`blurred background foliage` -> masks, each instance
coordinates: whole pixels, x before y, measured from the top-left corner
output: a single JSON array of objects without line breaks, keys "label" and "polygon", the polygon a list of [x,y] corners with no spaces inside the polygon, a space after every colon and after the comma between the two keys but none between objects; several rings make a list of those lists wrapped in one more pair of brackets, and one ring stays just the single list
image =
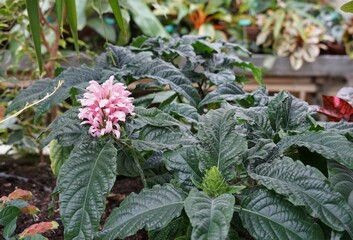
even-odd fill
[{"label": "blurred background foliage", "polygon": [[[108,43],[123,45],[130,43],[134,38],[140,35],[170,37],[191,34],[209,36],[209,41],[225,40],[241,44],[255,53],[262,53],[289,57],[292,67],[297,70],[306,62],[314,62],[320,54],[341,54],[353,57],[353,22],[351,17],[338,9],[345,1],[314,0],[310,1],[274,0],[119,0],[122,20],[125,31],[121,31],[111,6],[111,0],[75,0],[76,6],[79,54],[75,53],[75,37],[71,34],[72,27],[66,16],[69,9],[64,9],[62,27],[58,19],[58,9],[55,0],[39,0],[39,17],[41,29],[41,52],[44,72],[40,74],[36,56],[36,51],[31,36],[26,0],[0,0],[0,119],[4,118],[6,106],[22,87],[26,86],[22,80],[38,79],[40,76],[53,77],[59,74],[63,68],[75,65],[92,64],[94,56],[102,52]],[[14,145],[17,150],[30,152],[37,147],[35,139],[45,121],[50,121],[53,116],[48,115],[35,125],[29,114],[0,126],[0,142]]]}]

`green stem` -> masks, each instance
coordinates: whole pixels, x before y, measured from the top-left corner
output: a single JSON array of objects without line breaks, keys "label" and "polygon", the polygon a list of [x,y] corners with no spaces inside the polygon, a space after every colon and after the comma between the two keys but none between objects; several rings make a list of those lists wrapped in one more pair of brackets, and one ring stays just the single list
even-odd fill
[{"label": "green stem", "polygon": [[141,165],[136,153],[134,149],[132,148],[130,148],[133,156],[134,161],[137,167],[143,184],[144,188],[145,188],[149,187],[147,186],[147,182]]}]

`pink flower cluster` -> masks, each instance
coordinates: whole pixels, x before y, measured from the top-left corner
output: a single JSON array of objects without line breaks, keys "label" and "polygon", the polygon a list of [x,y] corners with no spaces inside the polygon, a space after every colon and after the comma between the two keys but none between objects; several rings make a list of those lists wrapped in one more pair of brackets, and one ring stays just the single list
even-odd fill
[{"label": "pink flower cluster", "polygon": [[79,100],[84,108],[80,108],[78,116],[80,120],[85,120],[80,124],[90,124],[89,133],[96,138],[112,132],[117,138],[120,138],[120,129],[119,121],[124,123],[127,114],[133,114],[134,107],[132,103],[133,98],[127,96],[131,94],[122,83],[113,84],[114,76],[111,76],[106,82],[100,85],[95,81],[89,81],[90,85],[86,89],[89,91],[83,94],[84,98]]}]

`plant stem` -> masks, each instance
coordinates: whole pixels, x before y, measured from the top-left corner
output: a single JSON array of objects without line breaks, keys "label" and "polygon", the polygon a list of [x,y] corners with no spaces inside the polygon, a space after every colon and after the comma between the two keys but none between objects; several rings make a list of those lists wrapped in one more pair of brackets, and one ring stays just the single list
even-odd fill
[{"label": "plant stem", "polygon": [[147,186],[147,182],[141,165],[136,153],[134,149],[130,147],[133,157],[135,163],[137,167],[143,184],[144,188],[145,188],[149,187]]}]

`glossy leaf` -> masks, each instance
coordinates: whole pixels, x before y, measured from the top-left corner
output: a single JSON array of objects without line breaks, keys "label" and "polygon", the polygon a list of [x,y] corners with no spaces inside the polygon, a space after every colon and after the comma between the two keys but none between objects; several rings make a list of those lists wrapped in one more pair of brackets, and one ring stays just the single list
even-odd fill
[{"label": "glossy leaf", "polygon": [[119,207],[113,210],[106,223],[102,231],[98,234],[99,238],[106,240],[113,240],[117,238],[124,238],[133,235],[139,230],[144,228],[149,231],[162,228],[168,225],[172,220],[180,215],[184,204],[184,197],[182,192],[169,184],[161,186],[157,185],[150,189],[144,189],[138,194],[132,193],[121,203]]},{"label": "glossy leaf", "polygon": [[196,108],[187,104],[179,103],[172,103],[167,105],[162,109],[162,110],[167,113],[174,116],[174,115],[178,117],[184,118],[191,123],[197,123],[199,119],[199,115]]},{"label": "glossy leaf", "polygon": [[226,100],[227,101],[233,101],[239,98],[243,98],[244,91],[237,85],[233,83],[223,83],[225,84],[220,84],[217,88],[217,89],[207,94],[203,100],[199,103],[199,107],[209,104],[222,102],[222,101]]},{"label": "glossy leaf", "polygon": [[335,191],[341,193],[342,195],[351,207],[353,210],[353,171],[336,162],[332,161],[331,160],[328,164],[329,179]]},{"label": "glossy leaf", "polygon": [[244,226],[255,239],[267,240],[276,239],[289,239],[293,240],[314,239],[321,240],[325,239],[323,235],[322,231],[318,225],[308,219],[303,211],[299,208],[294,206],[285,200],[277,196],[272,192],[262,189],[258,189],[245,198],[240,209],[239,210],[241,219]]},{"label": "glossy leaf", "polygon": [[111,143],[98,143],[89,139],[81,143],[76,146],[66,163],[62,166],[57,183],[57,189],[60,193],[59,196],[60,212],[65,231],[65,238],[72,239],[93,239],[95,232],[99,229],[100,218],[104,211],[105,207],[105,199],[113,185],[116,177],[116,159],[117,151]]},{"label": "glossy leaf", "polygon": [[343,99],[333,96],[327,96],[323,95],[323,107],[318,108],[318,112],[319,112],[328,116],[330,121],[335,121],[337,122],[341,120],[345,120],[351,122],[353,121],[353,106]]},{"label": "glossy leaf", "polygon": [[55,176],[59,176],[58,175],[62,166],[67,160],[72,150],[72,147],[64,146],[60,145],[57,140],[52,140],[49,147],[50,151],[49,156],[51,163],[50,165],[53,172]]},{"label": "glossy leaf", "polygon": [[352,160],[353,152],[353,143],[349,141],[343,136],[337,133],[333,132],[310,132],[302,134],[293,136],[288,136],[284,138],[278,143],[278,147],[281,153],[285,152],[288,148],[293,146],[302,147],[306,147],[309,151],[317,153],[330,160],[334,160],[347,167],[353,170],[353,158]]},{"label": "glossy leaf", "polygon": [[168,151],[163,154],[163,161],[167,169],[172,173],[173,173],[179,183],[187,186],[192,187],[193,185],[191,178],[201,182],[202,174],[199,169],[199,164],[200,160],[206,157],[202,150],[195,146],[192,147],[185,147],[172,151]]},{"label": "glossy leaf", "polygon": [[192,227],[193,227],[191,239],[194,240],[202,239],[213,240],[224,240],[227,238],[231,220],[233,215],[233,210],[235,199],[231,194],[223,194],[216,198],[212,198],[208,196],[203,192],[193,189],[185,200],[185,210],[190,220]]},{"label": "glossy leaf", "polygon": [[304,206],[312,217],[318,218],[323,222],[332,228],[338,231],[342,231],[346,230],[353,238],[352,225],[353,227],[353,212],[342,196],[333,190],[326,178],[319,170],[310,166],[306,166],[299,161],[294,161],[288,157],[283,159],[278,159],[271,163],[267,163],[260,165],[256,168],[255,173],[250,176],[259,182],[258,183],[287,197],[289,201],[298,206]]},{"label": "glossy leaf", "polygon": [[85,132],[87,131],[80,123],[80,121],[77,116],[78,114],[78,108],[74,107],[67,111],[63,114],[57,117],[48,127],[46,131],[50,130],[49,134],[46,137],[41,143],[42,148],[43,147],[49,144],[53,140],[57,140],[60,145],[64,147],[69,147],[76,144],[82,137],[86,136]]},{"label": "glossy leaf", "polygon": [[271,100],[268,105],[268,113],[272,128],[275,132],[279,132],[281,129],[286,131],[293,130],[304,130],[310,127],[307,122],[307,115],[309,115],[308,104],[302,101],[296,99],[288,93],[283,91],[275,95]]},{"label": "glossy leaf", "polygon": [[232,178],[234,167],[239,160],[242,153],[243,154],[247,148],[247,143],[244,136],[238,134],[235,130],[236,121],[235,120],[235,110],[225,107],[222,108],[217,110],[212,110],[200,118],[199,129],[198,135],[209,157],[201,160],[205,166],[203,167],[208,170],[213,166],[217,167],[227,179]]},{"label": "glossy leaf", "polygon": [[40,73],[42,73],[43,69],[42,65],[43,65],[42,61],[41,48],[41,30],[39,14],[40,9],[39,6],[39,1],[37,0],[26,0],[26,4],[31,32],[32,34],[32,38],[34,45],[36,55]]},{"label": "glossy leaf", "polygon": [[140,133],[138,139],[130,139],[133,147],[140,151],[156,151],[173,150],[178,148],[182,146],[192,146],[198,143],[197,139],[192,136],[192,135],[181,132],[179,130],[175,130],[166,128],[150,127],[145,127]]}]

